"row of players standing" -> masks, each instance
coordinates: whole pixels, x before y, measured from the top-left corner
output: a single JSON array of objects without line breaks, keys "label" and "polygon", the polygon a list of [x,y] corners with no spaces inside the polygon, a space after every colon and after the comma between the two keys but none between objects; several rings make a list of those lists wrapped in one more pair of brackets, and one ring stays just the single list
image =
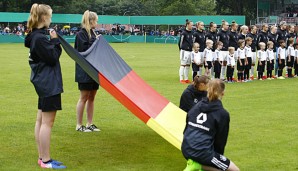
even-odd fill
[{"label": "row of players standing", "polygon": [[[265,66],[260,62],[265,59],[260,59],[262,55],[257,55],[257,51],[265,51],[268,45],[273,44],[272,50],[274,60],[267,67],[267,74],[268,76],[272,75],[272,70],[275,70],[275,75],[282,76],[283,64],[278,67],[279,61],[274,64],[275,59],[278,59],[275,54],[281,42],[287,42],[288,46],[290,38],[296,39],[296,36],[293,25],[288,27],[285,21],[280,22],[280,29],[277,30],[277,26],[271,26],[270,31],[268,24],[263,24],[261,29],[258,33],[258,28],[253,25],[248,28],[248,26],[242,25],[238,34],[238,24],[233,21],[230,27],[228,22],[223,21],[220,29],[217,32],[217,24],[212,22],[210,24],[207,34],[204,30],[204,22],[197,22],[195,32],[193,29],[193,22],[186,19],[186,26],[184,31],[182,32],[178,46],[180,50],[180,58],[181,64],[179,69],[180,83],[189,83],[188,75],[191,63],[192,64],[193,74],[193,78],[197,75],[202,75],[203,66],[205,69],[205,75],[217,78],[231,80],[234,74],[234,66],[237,60],[238,81],[253,80],[255,68],[255,64],[258,64],[258,78],[262,80],[262,75],[265,70]],[[287,71],[291,73],[290,68],[289,66]],[[260,61],[256,61],[258,57]],[[260,49],[260,44],[263,50]],[[278,70],[281,71],[278,75]],[[265,43],[265,49],[263,47]],[[282,55],[284,58],[286,55]]]}]

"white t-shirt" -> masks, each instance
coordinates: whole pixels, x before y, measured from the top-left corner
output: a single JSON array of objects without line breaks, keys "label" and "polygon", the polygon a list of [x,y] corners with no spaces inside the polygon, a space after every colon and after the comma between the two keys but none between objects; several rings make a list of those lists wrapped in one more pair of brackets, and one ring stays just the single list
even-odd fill
[{"label": "white t-shirt", "polygon": [[201,53],[199,52],[192,51],[192,55],[191,53],[192,57],[192,60],[195,64],[200,65],[202,63],[201,58]]},{"label": "white t-shirt", "polygon": [[248,57],[252,57],[253,55],[252,50],[250,46],[245,46],[244,50],[245,48],[245,56]]},{"label": "white t-shirt", "polygon": [[279,47],[277,53],[280,57],[280,59],[285,59],[286,55],[286,49],[284,48]]},{"label": "white t-shirt", "polygon": [[245,49],[243,48],[244,49],[238,48],[237,51],[237,58],[244,59],[245,59]]},{"label": "white t-shirt", "polygon": [[234,58],[235,54],[228,54],[227,57],[227,65],[230,66],[235,66],[235,56]]},{"label": "white t-shirt", "polygon": [[272,49],[270,50],[271,49],[267,49],[266,53],[267,51],[267,61],[275,60],[274,59],[274,53]]},{"label": "white t-shirt", "polygon": [[218,61],[223,61],[223,58],[221,50],[216,49],[214,53],[215,54],[214,57],[214,61],[220,60]]},{"label": "white t-shirt", "polygon": [[287,53],[288,54],[291,56],[295,56],[295,51],[293,46],[288,46]]},{"label": "white t-shirt", "polygon": [[298,49],[295,49],[295,57],[298,58]]},{"label": "white t-shirt", "polygon": [[206,61],[212,61],[213,59],[213,53],[211,49],[205,48],[204,53],[203,51],[204,57],[205,59],[206,57]]},{"label": "white t-shirt", "polygon": [[264,61],[268,58],[267,57],[266,51],[260,50],[258,52],[258,59],[262,61]]}]

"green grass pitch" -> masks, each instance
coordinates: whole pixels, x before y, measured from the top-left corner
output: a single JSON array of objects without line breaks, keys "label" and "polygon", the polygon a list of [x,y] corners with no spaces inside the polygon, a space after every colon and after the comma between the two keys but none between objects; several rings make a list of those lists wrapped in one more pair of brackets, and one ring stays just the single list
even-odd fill
[{"label": "green grass pitch", "polygon": [[[60,60],[62,68],[64,91],[62,98],[63,110],[58,112],[52,133],[51,152],[53,158],[63,161],[69,170],[124,171],[181,171],[186,167],[186,162],[179,150],[174,147],[149,128],[104,90],[100,88],[96,97],[95,107],[94,122],[102,131],[98,133],[80,133],[75,131],[76,121],[75,107],[79,96],[77,85],[74,81],[74,61],[63,52]],[[287,171],[298,170],[298,102],[298,78],[284,80],[258,81],[243,83],[227,84],[223,102],[225,107],[230,113],[231,120],[229,137],[225,152],[225,155],[237,164],[243,171]],[[37,164],[37,152],[34,137],[34,131],[37,103],[37,96],[33,87],[29,80],[30,76],[30,68],[28,64],[28,49],[21,44],[0,44],[0,105],[0,170],[6,171],[15,170],[41,170]],[[136,72],[142,78],[158,92],[175,104],[179,106],[179,98],[186,86],[179,83],[178,71],[179,67],[179,52],[176,44],[150,44],[124,43],[111,45]],[[84,114],[84,123],[86,123],[86,114]]]}]

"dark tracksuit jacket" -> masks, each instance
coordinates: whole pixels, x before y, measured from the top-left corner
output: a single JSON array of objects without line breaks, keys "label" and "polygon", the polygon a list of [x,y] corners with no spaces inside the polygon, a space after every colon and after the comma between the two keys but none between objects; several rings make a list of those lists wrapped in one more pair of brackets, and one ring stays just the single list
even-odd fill
[{"label": "dark tracksuit jacket", "polygon": [[[226,145],[228,136],[230,119],[229,114],[223,107],[222,102],[218,100],[211,102],[209,102],[208,98],[202,98],[204,99],[197,104],[187,113],[186,126],[185,130],[181,149],[183,154],[186,159],[191,159],[201,164],[208,164],[212,159],[215,153],[224,154],[224,150]],[[202,116],[205,115],[205,118]]]},{"label": "dark tracksuit jacket", "polygon": [[289,45],[289,39],[292,38],[294,39],[294,43],[295,43],[296,35],[295,33],[287,33],[286,38],[287,38],[286,41],[288,47]]},{"label": "dark tracksuit jacket", "polygon": [[265,44],[265,48],[267,49],[268,35],[268,33],[266,32],[261,31],[258,35],[257,42],[257,48],[259,51],[260,47],[259,49],[259,44],[260,42],[264,42]]},{"label": "dark tracksuit jacket", "polygon": [[224,51],[228,51],[229,43],[229,37],[228,32],[221,29],[218,33],[217,36],[218,41],[221,41],[223,44],[223,46],[221,50]]},{"label": "dark tracksuit jacket", "polygon": [[184,30],[181,35],[180,38],[178,46],[180,51],[181,49],[186,51],[190,51],[190,52],[192,51],[193,43],[193,35],[192,31]]},{"label": "dark tracksuit jacket", "polygon": [[205,91],[198,91],[193,85],[189,85],[184,91],[182,94],[180,99],[180,103],[179,107],[186,112],[187,112],[196,104],[200,101],[202,100],[202,98],[207,96],[207,92]]},{"label": "dark tracksuit jacket", "polygon": [[195,33],[194,31],[193,37],[194,35],[194,42],[199,44],[200,45],[199,50],[199,52],[203,52],[206,46],[206,39],[204,31],[200,31],[198,29]]},{"label": "dark tracksuit jacket", "polygon": [[278,46],[279,48],[279,42],[280,40],[284,40],[286,43],[287,36],[287,32],[288,31],[284,30],[279,29],[276,34],[277,34],[276,41],[277,39]]},{"label": "dark tracksuit jacket", "polygon": [[212,50],[214,52],[216,48],[217,38],[217,33],[215,32],[211,32],[211,31],[206,34],[206,39],[212,40],[213,41],[213,45]]},{"label": "dark tracksuit jacket", "polygon": [[272,34],[270,31],[268,34],[268,41],[272,41],[274,43],[273,52],[276,52],[276,48],[278,45],[278,43],[276,39],[277,38],[277,34]]},{"label": "dark tracksuit jacket", "polygon": [[238,36],[238,40],[245,40],[248,35],[245,35],[240,33]]},{"label": "dark tracksuit jacket", "polygon": [[[87,29],[82,28],[77,34],[75,39],[75,43],[74,48],[77,49],[78,52],[83,52],[89,49],[93,43],[96,39],[96,35],[91,30],[91,38],[89,38],[88,34],[86,30]],[[79,66],[76,62],[75,73],[75,81],[79,83],[97,83]]]},{"label": "dark tracksuit jacket", "polygon": [[252,42],[251,46],[252,52],[256,52],[257,44],[257,34],[248,33],[248,35],[247,36],[252,38]]},{"label": "dark tracksuit jacket", "polygon": [[238,47],[238,34],[239,33],[235,32],[230,31],[229,34],[229,47],[234,47],[236,52],[237,49]]},{"label": "dark tracksuit jacket", "polygon": [[46,29],[33,29],[33,31],[26,36],[25,41],[25,47],[30,48],[29,60],[29,64],[31,68],[31,75],[30,80],[34,86],[37,94],[41,98],[53,96],[59,94],[63,92],[63,87],[61,69],[59,60],[62,50],[58,38],[50,39],[46,36]]}]

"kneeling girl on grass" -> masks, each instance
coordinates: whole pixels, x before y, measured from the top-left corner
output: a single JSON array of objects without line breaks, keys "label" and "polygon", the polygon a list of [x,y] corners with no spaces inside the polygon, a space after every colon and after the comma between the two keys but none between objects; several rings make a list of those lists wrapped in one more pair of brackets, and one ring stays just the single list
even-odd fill
[{"label": "kneeling girl on grass", "polygon": [[[187,113],[186,126],[184,133],[184,136],[181,149],[184,156],[188,161],[188,165],[185,171],[194,170],[198,170],[202,169],[205,171],[222,170],[235,171],[239,171],[239,168],[231,161],[223,155],[224,151],[227,141],[229,130],[229,125],[230,119],[229,114],[223,107],[221,100],[224,95],[225,86],[224,82],[218,79],[216,79],[209,81],[207,92],[207,98],[205,98],[197,104]],[[194,166],[199,167],[199,168],[188,169]],[[200,168],[200,164],[203,166]]]}]

